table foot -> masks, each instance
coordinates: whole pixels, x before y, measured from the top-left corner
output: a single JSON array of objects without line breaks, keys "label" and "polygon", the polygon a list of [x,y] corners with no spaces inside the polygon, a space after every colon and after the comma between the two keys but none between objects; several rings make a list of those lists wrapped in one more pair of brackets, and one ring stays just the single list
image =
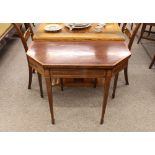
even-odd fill
[{"label": "table foot", "polygon": [[104,119],[101,119],[100,124],[101,126],[104,122]]},{"label": "table foot", "polygon": [[51,122],[54,126],[55,123],[55,119],[52,119]]},{"label": "table foot", "polygon": [[54,115],[53,107],[53,103],[52,90],[51,81],[50,77],[46,77],[45,80],[46,80],[46,84],[48,96],[49,105],[51,116],[51,120],[52,124],[55,124]]},{"label": "table foot", "polygon": [[115,94],[112,94],[112,99],[116,98],[115,97]]},{"label": "table foot", "polygon": [[103,124],[104,120],[104,116],[106,108],[108,96],[109,94],[109,90],[111,79],[111,73],[110,71],[108,75],[108,72],[105,78],[104,91],[104,96],[102,106],[102,111],[100,124]]}]

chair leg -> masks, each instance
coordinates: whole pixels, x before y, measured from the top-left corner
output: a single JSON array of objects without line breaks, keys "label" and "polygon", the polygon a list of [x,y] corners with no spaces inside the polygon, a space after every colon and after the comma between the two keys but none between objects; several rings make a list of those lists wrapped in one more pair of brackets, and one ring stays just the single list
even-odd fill
[{"label": "chair leg", "polygon": [[28,89],[31,89],[32,77],[32,67],[29,66],[29,76]]},{"label": "chair leg", "polygon": [[64,90],[63,79],[64,78],[60,78],[60,82],[61,90],[62,92]]},{"label": "chair leg", "polygon": [[112,98],[115,98],[115,94],[117,86],[117,83],[119,74],[118,72],[115,76],[114,80],[114,84],[113,89]]},{"label": "chair leg", "polygon": [[155,55],[154,58],[153,58],[149,67],[150,70],[152,67],[155,62]]},{"label": "chair leg", "polygon": [[124,73],[126,85],[129,85],[128,76],[128,68],[127,66],[124,70]]},{"label": "chair leg", "polygon": [[152,26],[150,26],[148,34],[148,36],[150,36],[152,28]]},{"label": "chair leg", "polygon": [[140,41],[143,36],[144,32],[146,28],[146,24],[143,24],[141,31],[141,34],[138,40],[137,44],[139,44]]},{"label": "chair leg", "polygon": [[131,31],[133,28],[133,23],[131,23]]},{"label": "chair leg", "polygon": [[96,88],[97,84],[97,78],[94,79],[94,83],[93,87]]},{"label": "chair leg", "polygon": [[35,69],[33,69],[32,72],[35,73]]},{"label": "chair leg", "polygon": [[42,99],[43,97],[43,93],[42,82],[42,78],[41,74],[37,72],[39,85],[40,89],[40,95]]}]

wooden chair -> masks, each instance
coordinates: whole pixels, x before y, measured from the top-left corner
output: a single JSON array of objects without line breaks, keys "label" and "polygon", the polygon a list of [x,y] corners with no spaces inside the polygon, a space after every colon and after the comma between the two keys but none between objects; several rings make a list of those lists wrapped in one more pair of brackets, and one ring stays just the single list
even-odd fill
[{"label": "wooden chair", "polygon": [[[140,23],[136,24],[133,24],[132,27],[133,30],[131,32],[131,29],[128,29],[127,25],[128,27],[127,23],[123,23],[125,24],[120,24],[122,31],[129,39],[128,46],[128,48],[130,51],[133,44],[134,40],[139,28],[140,28],[141,24]],[[115,95],[117,84],[119,73],[115,75],[114,82],[112,97],[113,99],[115,96]],[[127,85],[129,85],[128,78],[128,67],[126,68],[124,68],[124,73],[126,84]]]},{"label": "wooden chair", "polygon": [[[23,31],[21,28],[19,25],[20,24],[14,23],[13,22],[14,27],[16,30],[22,42],[25,52],[26,54],[28,50],[28,46],[27,42],[30,37],[31,37],[32,41],[33,40],[33,36],[34,34],[30,23],[24,23],[25,28]],[[34,69],[31,67],[30,66],[28,61],[29,76],[28,89],[31,89],[31,85],[32,81],[33,71]],[[43,97],[42,81],[42,78],[40,73],[37,73],[38,77],[39,84],[40,90],[40,96]]]},{"label": "wooden chair", "polygon": [[[151,33],[155,33],[155,32],[152,31],[152,27],[155,26],[155,23],[145,23],[142,25],[141,34],[139,38],[137,43],[138,43],[142,40],[140,39],[145,39],[155,41],[155,38],[151,38],[150,35]],[[149,69],[151,69],[155,61],[155,56],[154,56],[149,67]],[[144,35],[145,32],[148,32],[148,35]],[[149,26],[149,30],[147,30],[147,26]]]},{"label": "wooden chair", "polygon": [[[151,32],[152,33],[155,33],[155,32],[152,31],[152,27],[155,26],[155,23],[143,23],[140,36],[137,43],[138,43],[142,40],[140,39],[145,39],[155,41],[155,39],[150,37]],[[147,26],[151,26],[149,28],[149,30],[147,30]],[[148,32],[148,34],[146,35],[143,34],[146,32]]]}]

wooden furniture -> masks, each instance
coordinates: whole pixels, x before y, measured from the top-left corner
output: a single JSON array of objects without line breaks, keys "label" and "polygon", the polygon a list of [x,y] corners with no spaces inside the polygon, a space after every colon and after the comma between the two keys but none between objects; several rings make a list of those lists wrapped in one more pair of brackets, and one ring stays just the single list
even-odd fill
[{"label": "wooden furniture", "polygon": [[[122,32],[127,36],[129,40],[128,45],[128,49],[131,50],[135,37],[138,31],[138,28],[139,30],[141,24],[139,23],[138,23],[134,25],[133,23],[132,28],[133,30],[132,31],[126,26],[128,26],[127,23],[123,23],[125,24],[122,24]],[[117,85],[117,84],[119,73],[117,74],[116,75],[114,79],[114,84],[112,98],[116,97],[115,96],[115,93]],[[124,67],[124,73],[126,84],[127,85],[129,85],[128,76],[128,65],[125,69]]]},{"label": "wooden furniture", "polygon": [[10,23],[0,23],[0,50],[6,45],[7,41],[7,39],[6,38],[10,35],[13,28],[13,25]]},{"label": "wooden furniture", "polygon": [[107,103],[108,96],[111,79],[112,76],[118,74],[122,69],[127,68],[129,57],[132,55],[124,43],[125,42],[119,41],[97,41],[91,42],[87,41],[79,42],[63,42],[57,41],[59,42],[34,41],[26,54],[27,54],[28,62],[32,69],[33,68],[43,76],[45,77],[47,90],[48,94],[48,98],[51,115],[52,124],[55,124],[53,109],[53,105],[52,88],[51,84],[52,78],[105,78],[104,90],[103,96],[104,96],[102,107],[102,112],[101,117],[100,124],[102,124],[104,120],[104,116]]},{"label": "wooden furniture", "polygon": [[125,39],[118,25],[119,24],[112,24],[114,23],[106,24],[105,28],[104,26],[103,28],[103,32],[97,33],[96,31],[95,33],[95,28],[97,25],[96,23],[92,24],[92,26],[88,28],[75,30],[71,31],[66,27],[65,28],[64,24],[61,24],[63,28],[60,32],[56,33],[52,33],[46,32],[44,31],[44,27],[49,24],[45,23],[47,24],[40,24],[34,36],[34,40],[51,41],[100,41],[98,40],[105,41],[124,41]]},{"label": "wooden furniture", "polygon": [[[142,40],[140,39],[145,39],[155,41],[155,38],[151,38],[150,35],[150,33],[155,33],[155,32],[150,31],[153,29],[151,28],[155,26],[155,23],[143,23],[141,31],[141,34],[139,38],[138,43]],[[149,69],[151,69],[155,61],[155,55],[152,59],[151,63],[150,64]],[[148,25],[150,27],[148,31],[146,29]],[[144,35],[145,32],[148,32],[148,35]]]},{"label": "wooden furniture", "polygon": [[0,41],[13,29],[13,25],[10,23],[0,23]]},{"label": "wooden furniture", "polygon": [[[123,35],[122,34],[121,30],[118,25],[119,24],[111,23],[107,23],[105,27],[103,27],[102,32],[99,33],[95,32],[95,27],[98,25],[95,23],[93,23],[91,27],[83,29],[79,29],[71,31],[66,27],[65,28],[65,24],[61,23],[58,23],[64,28],[59,32],[55,33],[51,33],[45,32],[44,27],[49,24],[47,23],[43,23],[45,24],[40,24],[34,36],[34,40],[41,41],[52,41],[50,42],[57,41],[66,41],[64,42],[73,41],[81,41],[79,42],[86,41],[124,41],[125,39]],[[90,79],[86,78],[88,79],[64,79],[60,81],[61,83],[61,89],[63,89],[63,83],[67,86],[76,86],[76,87],[80,86],[84,87],[85,86],[90,86],[95,88],[97,84],[101,86],[103,85],[103,82],[100,80],[94,79]]]},{"label": "wooden furniture", "polygon": [[[141,39],[145,39],[155,41],[155,39],[150,37],[150,33],[152,33],[151,30],[154,25],[155,27],[155,23],[143,23],[142,26],[141,33],[137,43],[139,43]],[[149,31],[146,30],[147,26],[150,26]],[[148,35],[144,35],[145,32],[148,32]]]},{"label": "wooden furniture", "polygon": [[[28,46],[27,42],[31,35],[31,39],[33,40],[33,34],[34,36],[33,31],[31,25],[32,24],[27,23],[23,25],[25,25],[25,29],[26,30],[22,31],[19,25],[15,23],[13,23],[14,27],[16,30],[22,42],[25,52],[26,54],[28,50]],[[29,63],[28,61],[29,75],[28,89],[31,89],[31,85],[32,81],[33,70],[34,68],[29,65]],[[38,78],[40,89],[40,96],[43,97],[42,81],[42,78],[40,73],[38,72],[37,71],[38,77]]]}]

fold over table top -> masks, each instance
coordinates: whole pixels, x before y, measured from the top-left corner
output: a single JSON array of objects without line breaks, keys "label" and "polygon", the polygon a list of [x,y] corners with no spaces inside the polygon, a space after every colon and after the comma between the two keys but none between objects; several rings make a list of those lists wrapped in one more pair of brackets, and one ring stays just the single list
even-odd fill
[{"label": "fold over table top", "polygon": [[27,53],[27,56],[46,67],[57,68],[62,67],[71,68],[69,67],[75,68],[73,67],[90,68],[110,68],[114,66],[124,60],[129,58],[131,55],[130,51],[128,49],[123,42],[110,41],[112,42],[107,41],[101,42],[103,41],[85,42],[48,42],[36,41],[34,42],[33,42],[30,48]]}]

